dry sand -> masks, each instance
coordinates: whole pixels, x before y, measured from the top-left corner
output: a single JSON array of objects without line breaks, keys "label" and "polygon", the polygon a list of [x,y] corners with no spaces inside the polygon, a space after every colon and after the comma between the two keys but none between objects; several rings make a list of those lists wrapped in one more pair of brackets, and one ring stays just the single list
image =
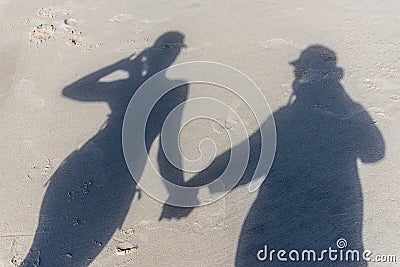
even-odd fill
[{"label": "dry sand", "polygon": [[[96,1],[27,1],[15,0],[0,4],[0,121],[1,146],[0,181],[0,266],[18,266],[28,253],[38,227],[40,208],[51,178],[65,159],[98,133],[111,111],[107,103],[98,101],[86,102],[75,101],[62,95],[63,88],[98,70],[150,47],[160,35],[171,30],[178,31],[185,35],[186,48],[178,56],[175,63],[199,60],[220,62],[241,70],[258,84],[274,111],[286,105],[291,93],[294,78],[293,67],[287,63],[297,59],[303,50],[313,44],[321,44],[335,51],[338,57],[337,65],[345,70],[341,83],[349,96],[365,108],[382,134],[385,144],[385,154],[383,159],[371,164],[357,162],[363,199],[362,234],[363,247],[377,253],[396,255],[400,262],[399,173],[400,91],[400,3],[394,0],[374,1],[205,1]],[[90,266],[233,266],[243,223],[258,193],[248,194],[246,187],[239,187],[217,203],[195,209],[181,219],[159,220],[164,206],[144,193],[139,200],[136,194],[121,224],[109,229],[111,237],[98,245],[94,239],[92,245],[102,247],[93,259],[86,259]],[[213,96],[229,100],[240,111],[246,112],[239,102],[211,88],[192,85],[188,97]],[[186,139],[188,153],[192,150],[188,141],[197,141],[197,137],[215,133],[211,125],[204,123],[200,130],[192,125],[194,137],[188,133]],[[77,252],[73,248],[62,256],[65,266],[71,266]],[[134,253],[115,253],[123,240],[125,248],[133,247]],[[123,79],[127,73],[121,72],[107,79],[112,80]],[[369,266],[395,266],[395,264],[370,263]],[[249,119],[249,129],[255,131],[254,123]],[[122,203],[112,203],[117,211]],[[49,266],[44,261],[38,266]],[[83,190],[91,184],[82,184]],[[87,225],[88,231],[96,226]]]}]

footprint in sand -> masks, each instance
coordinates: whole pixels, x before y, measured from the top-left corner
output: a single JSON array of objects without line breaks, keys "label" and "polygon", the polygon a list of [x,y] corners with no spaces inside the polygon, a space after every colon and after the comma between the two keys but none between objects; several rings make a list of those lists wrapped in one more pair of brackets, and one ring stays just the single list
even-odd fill
[{"label": "footprint in sand", "polygon": [[382,108],[376,107],[372,107],[368,108],[368,110],[369,111],[376,114],[383,116],[385,116],[385,112]]},{"label": "footprint in sand", "polygon": [[37,11],[37,15],[38,17],[47,18],[54,18],[56,15],[52,13],[52,12],[51,8],[41,8]]},{"label": "footprint in sand", "polygon": [[129,14],[117,14],[119,15],[114,15],[110,20],[110,21],[115,22],[125,22],[133,20],[133,16]]},{"label": "footprint in sand", "polygon": [[69,30],[70,37],[68,39],[67,44],[71,46],[82,46],[81,39],[81,32],[75,30],[71,30],[70,32]]},{"label": "footprint in sand", "polygon": [[81,40],[82,36],[82,32],[76,29],[77,21],[76,19],[72,18],[66,18],[63,20],[63,24],[61,27],[66,33],[66,38],[68,38],[67,43],[68,45],[73,46],[82,46]]},{"label": "footprint in sand", "polygon": [[390,99],[394,102],[399,102],[400,100],[400,95],[393,95],[389,97],[391,98]]},{"label": "footprint in sand", "polygon": [[366,78],[365,80],[364,78],[364,83],[367,88],[368,86],[368,89],[375,91],[382,91],[383,89],[383,87],[379,85],[370,79]]},{"label": "footprint in sand", "polygon": [[276,39],[271,39],[261,43],[261,47],[265,48],[276,49],[276,48],[289,47],[296,49],[300,49],[303,48],[299,45],[295,43],[294,44],[292,40]]},{"label": "footprint in sand", "polygon": [[[69,12],[62,10],[55,11],[50,8],[40,8],[37,12],[37,17],[48,19],[48,24],[41,24],[33,28],[30,33],[30,41],[39,44],[49,40],[49,39],[54,38],[55,40],[60,39],[67,39],[67,44],[71,46],[80,46],[83,44],[81,42],[82,32],[76,29],[77,20],[73,18],[69,17]],[[61,17],[60,20],[52,20],[57,17]],[[57,32],[55,26],[57,26]]]},{"label": "footprint in sand", "polygon": [[52,25],[45,24],[41,24],[39,25],[34,27],[31,32],[30,35],[30,40],[35,42],[40,43],[44,42],[50,39],[54,35],[56,28]]}]

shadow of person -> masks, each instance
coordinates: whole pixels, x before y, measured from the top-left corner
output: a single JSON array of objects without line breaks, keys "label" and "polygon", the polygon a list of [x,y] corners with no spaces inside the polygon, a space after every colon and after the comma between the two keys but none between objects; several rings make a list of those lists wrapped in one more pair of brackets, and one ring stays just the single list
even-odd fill
[{"label": "shadow of person", "polygon": [[[295,99],[274,113],[277,133],[277,144],[275,158],[269,174],[259,190],[258,195],[245,220],[241,232],[237,250],[236,266],[256,266],[260,265],[277,266],[285,265],[304,266],[316,265],[367,266],[366,262],[362,259],[363,245],[362,234],[363,212],[363,199],[357,165],[358,159],[365,163],[376,162],[384,157],[384,140],[374,122],[360,104],[355,103],[346,93],[340,82],[344,71],[336,66],[336,55],[331,49],[315,44],[303,51],[299,59],[291,63],[295,68],[295,79],[293,83],[293,93]],[[360,250],[360,261],[351,261],[352,256],[347,257],[350,261],[340,261],[339,251],[337,261],[330,261],[328,252],[323,257],[324,261],[318,262],[308,260],[308,253],[305,254],[305,261],[301,262],[303,250],[316,250],[316,259],[321,259],[321,252],[330,248],[338,250],[336,243],[341,237],[347,241],[347,246],[343,251],[346,260],[346,249]],[[284,263],[277,258],[277,251],[282,249],[287,252],[284,256],[288,261]],[[300,260],[296,260],[296,253],[289,255],[290,250],[298,250]],[[269,256],[274,249],[272,262]],[[257,252],[261,260],[257,259]]]},{"label": "shadow of person", "polygon": [[[172,64],[184,46],[184,35],[178,32],[167,32],[158,38],[153,46],[145,50],[134,58],[129,57],[97,71],[77,81],[63,89],[63,96],[79,101],[103,101],[108,103],[111,111],[106,122],[100,131],[81,147],[70,154],[50,178],[41,208],[38,226],[31,248],[22,265],[27,266],[36,266],[40,261],[40,266],[88,266],[102,250],[114,233],[116,229],[121,227],[137,190],[125,162],[122,149],[122,124],[126,108],[132,96],[140,85],[149,77]],[[187,88],[183,86],[178,90],[174,90],[167,94],[160,102],[168,104],[168,109],[159,105],[154,108],[154,120],[149,122],[150,127],[146,131],[146,143],[149,149],[159,133],[160,125],[172,107],[186,100]],[[107,76],[117,71],[124,71],[129,73],[129,79],[107,82]],[[135,159],[144,166],[148,155],[138,155]],[[78,128],[86,125],[77,125]]]},{"label": "shadow of person", "polygon": [[[347,249],[359,250],[360,261],[351,261],[352,255],[348,256],[349,261],[331,261],[326,253],[320,265],[366,266],[366,262],[362,260],[363,245],[362,238],[363,200],[357,165],[357,160],[366,163],[373,163],[383,159],[385,150],[384,140],[374,122],[364,108],[349,97],[340,83],[344,71],[336,66],[336,54],[331,50],[321,45],[313,45],[304,50],[299,59],[291,63],[295,68],[295,79],[293,83],[293,94],[288,104],[273,113],[277,134],[276,154],[270,172],[258,191],[258,195],[245,220],[241,232],[236,255],[236,266],[279,265],[284,264],[277,259],[277,250],[287,250],[285,265],[306,266],[318,264],[305,254],[305,261],[296,261],[296,254],[292,255],[294,260],[290,261],[289,254],[290,250],[299,250],[301,259],[302,250],[316,250],[316,259],[321,258],[321,252],[330,247],[335,251],[337,239],[344,238],[348,243]],[[223,173],[229,161],[231,153],[244,149],[247,144],[243,142],[217,157],[209,167],[197,174],[184,185],[189,186],[196,186],[212,182]],[[243,177],[235,187],[243,186],[250,183],[258,163],[261,146],[261,135],[259,130],[249,137],[250,149],[249,161]],[[265,248],[266,244],[269,253],[274,250],[273,260],[260,261],[257,257],[257,253]],[[270,117],[259,129],[271,127]],[[168,206],[164,206],[163,214],[169,214]],[[188,209],[183,216],[187,216],[192,209]],[[261,260],[265,255],[263,250],[260,254]]]}]

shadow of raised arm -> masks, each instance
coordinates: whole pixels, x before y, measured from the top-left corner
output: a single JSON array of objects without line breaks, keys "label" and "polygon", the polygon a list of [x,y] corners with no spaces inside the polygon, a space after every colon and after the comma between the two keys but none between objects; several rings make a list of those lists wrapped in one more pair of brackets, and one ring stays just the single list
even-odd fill
[{"label": "shadow of raised arm", "polygon": [[131,71],[131,66],[134,60],[130,60],[133,55],[123,59],[111,65],[105,67],[84,77],[69,85],[64,88],[62,92],[63,96],[79,101],[106,101],[109,94],[109,89],[108,91],[106,87],[98,85],[109,83],[103,83],[99,82],[100,79],[118,70]]}]

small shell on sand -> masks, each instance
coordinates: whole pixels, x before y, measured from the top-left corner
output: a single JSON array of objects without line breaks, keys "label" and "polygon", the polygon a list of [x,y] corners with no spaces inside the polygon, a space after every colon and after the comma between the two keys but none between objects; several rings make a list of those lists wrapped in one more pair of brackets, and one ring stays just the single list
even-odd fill
[{"label": "small shell on sand", "polygon": [[116,250],[116,254],[120,256],[121,256],[133,253],[134,252],[137,250],[138,246],[130,243],[128,242],[123,242],[119,243]]},{"label": "small shell on sand", "polygon": [[64,20],[64,24],[74,26],[76,24],[76,20],[72,18],[67,18]]}]

